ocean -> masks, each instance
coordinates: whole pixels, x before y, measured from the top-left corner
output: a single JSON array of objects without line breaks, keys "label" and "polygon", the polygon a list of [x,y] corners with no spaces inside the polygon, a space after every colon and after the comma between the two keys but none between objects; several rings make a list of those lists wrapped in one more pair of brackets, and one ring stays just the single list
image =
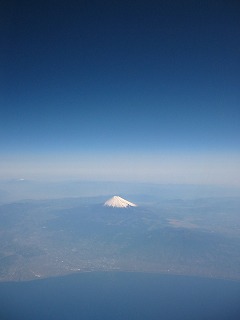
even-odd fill
[{"label": "ocean", "polygon": [[107,320],[127,319],[136,320],[146,319],[167,320],[201,320],[208,319],[227,320],[240,320],[240,282],[227,280],[171,275],[124,272],[91,272],[24,282],[6,282],[0,283],[0,320],[45,320],[88,319],[94,320],[98,319]]}]

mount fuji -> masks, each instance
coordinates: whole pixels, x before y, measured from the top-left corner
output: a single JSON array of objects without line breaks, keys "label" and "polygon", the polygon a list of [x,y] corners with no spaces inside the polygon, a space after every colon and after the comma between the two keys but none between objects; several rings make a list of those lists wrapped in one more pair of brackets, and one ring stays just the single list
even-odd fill
[{"label": "mount fuji", "polygon": [[132,207],[136,207],[137,205],[122,198],[118,196],[114,196],[108,200],[104,203],[104,206],[110,207],[123,208]]}]

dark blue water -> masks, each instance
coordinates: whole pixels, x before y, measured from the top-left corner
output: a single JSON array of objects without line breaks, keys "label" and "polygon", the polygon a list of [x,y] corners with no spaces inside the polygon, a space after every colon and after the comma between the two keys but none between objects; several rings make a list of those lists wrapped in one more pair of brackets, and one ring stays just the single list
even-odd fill
[{"label": "dark blue water", "polygon": [[212,279],[206,279],[194,277],[173,276],[141,273],[110,273],[85,273],[56,278],[26,282],[9,282],[0,284],[0,320],[19,319],[23,320],[72,319],[99,319],[108,320],[124,319],[139,320],[143,319],[172,320],[199,320],[209,319],[240,320],[240,282]]}]

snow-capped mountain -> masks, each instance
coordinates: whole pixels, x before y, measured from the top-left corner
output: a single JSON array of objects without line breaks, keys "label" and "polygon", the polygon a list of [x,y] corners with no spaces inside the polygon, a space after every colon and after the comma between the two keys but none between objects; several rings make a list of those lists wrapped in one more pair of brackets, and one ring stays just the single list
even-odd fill
[{"label": "snow-capped mountain", "polygon": [[112,207],[123,208],[132,207],[136,207],[137,205],[126,200],[118,196],[114,196],[108,200],[104,203],[104,206]]}]

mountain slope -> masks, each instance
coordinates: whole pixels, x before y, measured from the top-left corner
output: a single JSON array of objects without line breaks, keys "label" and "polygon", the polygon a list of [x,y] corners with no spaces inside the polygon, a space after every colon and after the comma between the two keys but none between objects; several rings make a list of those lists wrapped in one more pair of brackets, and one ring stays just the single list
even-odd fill
[{"label": "mountain slope", "polygon": [[118,196],[114,196],[108,200],[104,203],[104,206],[112,207],[123,208],[132,207],[136,207],[137,205],[126,200]]}]

